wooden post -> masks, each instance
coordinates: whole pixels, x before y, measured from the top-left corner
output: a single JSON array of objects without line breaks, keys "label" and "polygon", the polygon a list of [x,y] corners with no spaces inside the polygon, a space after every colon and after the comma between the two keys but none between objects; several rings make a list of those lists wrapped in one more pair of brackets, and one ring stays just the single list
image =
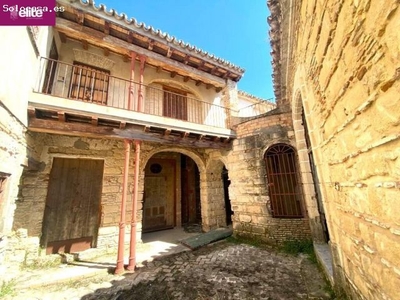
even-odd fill
[{"label": "wooden post", "polygon": [[119,227],[118,252],[116,269],[115,270],[115,274],[120,274],[124,272],[124,248],[125,226],[126,203],[128,188],[128,176],[129,170],[130,148],[130,141],[125,139],[124,141],[125,149],[125,159],[123,175],[122,193],[121,210],[120,220]]},{"label": "wooden post", "polygon": [[138,98],[138,102],[137,111],[140,112],[142,111],[143,99],[143,92],[144,72],[146,57],[147,56],[141,55],[139,56],[140,62],[140,78],[139,87]]},{"label": "wooden post", "polygon": [[136,263],[136,227],[137,221],[136,217],[137,211],[138,193],[139,179],[140,166],[139,161],[140,163],[140,157],[141,141],[135,139],[135,159],[134,182],[134,188],[133,192],[132,211],[131,223],[130,242],[130,250],[129,263],[127,269],[133,271],[134,271]]},{"label": "wooden post", "polygon": [[135,63],[137,54],[136,53],[132,51],[131,54],[131,69],[130,84],[129,89],[128,106],[128,110],[133,110],[134,92],[134,83],[135,67]]}]

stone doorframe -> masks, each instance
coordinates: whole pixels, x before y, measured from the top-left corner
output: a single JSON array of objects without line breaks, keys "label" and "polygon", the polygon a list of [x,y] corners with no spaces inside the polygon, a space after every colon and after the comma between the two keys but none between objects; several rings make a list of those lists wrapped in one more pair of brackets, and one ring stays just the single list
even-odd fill
[{"label": "stone doorframe", "polygon": [[[144,187],[144,172],[146,165],[151,157],[158,153],[163,152],[171,152],[180,153],[185,155],[191,158],[196,164],[198,168],[200,175],[200,198],[201,208],[202,228],[204,231],[208,231],[212,228],[209,225],[211,221],[210,217],[209,192],[209,185],[208,183],[209,177],[206,171],[206,167],[205,158],[198,153],[194,150],[190,150],[178,147],[162,146],[157,148],[143,154],[140,164],[140,171],[140,175],[142,179],[140,185],[139,191],[143,196]],[[143,209],[143,205],[139,205],[141,212]],[[142,222],[142,217],[138,221]],[[142,197],[140,201],[143,202],[143,197]],[[222,164],[221,167],[222,170]]]},{"label": "stone doorframe", "polygon": [[314,181],[312,176],[305,135],[302,117],[302,112],[304,107],[304,113],[309,127],[310,139],[315,146],[315,139],[316,137],[311,134],[314,127],[313,121],[308,116],[310,112],[311,99],[308,98],[307,88],[305,84],[304,77],[304,68],[300,67],[297,70],[293,90],[294,91],[291,105],[293,125],[295,136],[299,161],[300,169],[303,185],[303,189],[304,199],[308,214],[312,236],[315,242],[325,243],[324,232],[320,218],[321,218],[318,208],[317,198],[314,187]]}]

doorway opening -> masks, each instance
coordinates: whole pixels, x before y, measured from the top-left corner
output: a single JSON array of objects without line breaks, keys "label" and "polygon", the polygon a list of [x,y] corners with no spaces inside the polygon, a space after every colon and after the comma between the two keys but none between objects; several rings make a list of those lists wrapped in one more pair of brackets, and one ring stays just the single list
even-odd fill
[{"label": "doorway opening", "polygon": [[96,247],[101,211],[101,201],[104,161],[102,160],[88,159],[54,158],[52,168],[50,174],[49,184],[42,227],[41,245],[46,248],[46,254],[58,253],[59,252],[69,253],[86,250],[90,248]]},{"label": "doorway opening", "polygon": [[201,230],[201,222],[202,220],[200,198],[200,175],[198,167],[194,160],[188,156],[177,152],[160,152],[150,158],[145,168],[144,194],[143,201],[143,233],[168,229],[176,227],[196,227],[197,230]]},{"label": "doorway opening", "polygon": [[228,226],[232,224],[232,218],[233,212],[230,199],[229,196],[229,187],[231,183],[230,179],[229,181],[228,171],[225,166],[224,166],[222,170],[222,177],[224,193],[224,198],[226,217],[226,225]]}]

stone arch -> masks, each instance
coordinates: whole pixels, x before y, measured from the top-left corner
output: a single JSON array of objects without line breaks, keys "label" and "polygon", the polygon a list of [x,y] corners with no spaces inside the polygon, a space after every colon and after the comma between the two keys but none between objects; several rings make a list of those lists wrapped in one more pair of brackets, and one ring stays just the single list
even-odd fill
[{"label": "stone arch", "polygon": [[143,171],[149,159],[154,155],[160,152],[177,152],[186,155],[195,161],[199,169],[200,174],[204,173],[206,169],[206,167],[204,161],[199,154],[194,151],[192,151],[182,148],[178,147],[162,146],[163,147],[158,147],[150,151],[144,155],[143,156],[141,160],[141,170]]},{"label": "stone arch", "polygon": [[[310,107],[307,90],[304,80],[304,70],[300,67],[296,73],[295,87],[292,102],[292,117],[300,169],[303,186],[303,193],[308,216],[310,221],[310,226],[314,242],[325,242],[326,240],[323,227],[321,220],[321,216],[318,205],[317,193],[313,176],[309,154],[309,150],[307,144],[305,127],[303,122],[306,120],[311,129],[313,124],[309,117]],[[315,142],[316,137],[310,137],[311,141]]]}]

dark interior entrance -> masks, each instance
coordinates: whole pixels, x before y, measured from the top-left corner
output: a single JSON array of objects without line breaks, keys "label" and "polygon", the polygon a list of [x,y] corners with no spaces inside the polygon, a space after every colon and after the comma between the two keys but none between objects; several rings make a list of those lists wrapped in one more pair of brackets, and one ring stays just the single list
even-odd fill
[{"label": "dark interior entrance", "polygon": [[46,249],[47,254],[62,252],[68,253],[85,250],[95,246],[97,239],[98,231],[100,220],[100,209],[104,160],[54,158],[51,172],[42,228],[42,236],[41,243]]},{"label": "dark interior entrance", "polygon": [[224,199],[226,214],[226,221],[227,225],[233,224],[232,223],[232,217],[233,213],[229,196],[229,186],[231,182],[229,179],[228,172],[224,165],[222,172],[222,176],[224,192]]}]

